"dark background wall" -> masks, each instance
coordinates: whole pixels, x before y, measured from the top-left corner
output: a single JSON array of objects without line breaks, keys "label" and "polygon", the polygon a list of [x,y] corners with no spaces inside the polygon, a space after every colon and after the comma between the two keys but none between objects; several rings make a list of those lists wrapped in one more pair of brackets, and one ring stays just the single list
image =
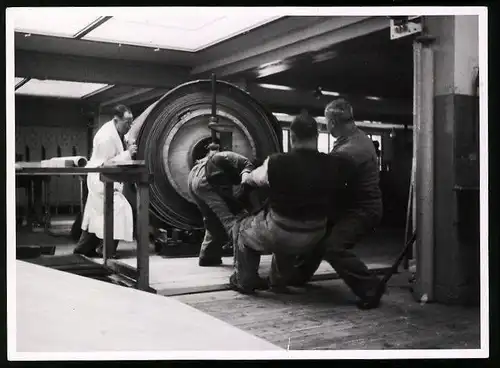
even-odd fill
[{"label": "dark background wall", "polygon": [[[48,98],[21,96],[15,96],[15,150],[17,158],[26,161],[37,161],[59,156],[71,156],[75,154],[87,157],[89,148],[88,139],[88,125],[89,121],[88,108],[78,101],[65,99]],[[52,177],[50,185],[52,196],[51,202],[53,206],[70,206],[79,204],[79,183],[77,177]],[[26,202],[26,194],[24,189],[16,189],[16,203],[23,206]]]}]

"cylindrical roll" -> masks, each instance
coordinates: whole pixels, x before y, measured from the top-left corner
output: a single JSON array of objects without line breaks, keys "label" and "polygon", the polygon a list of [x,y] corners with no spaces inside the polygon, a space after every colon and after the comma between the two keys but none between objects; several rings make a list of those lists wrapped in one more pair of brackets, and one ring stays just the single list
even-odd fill
[{"label": "cylindrical roll", "polygon": [[66,166],[69,162],[72,166],[79,167],[85,167],[87,163],[87,159],[85,157],[81,156],[67,156],[63,157],[56,157],[52,158],[49,160],[43,160],[42,163],[46,166]]},{"label": "cylindrical roll", "polygon": [[[138,145],[137,159],[145,161],[148,168],[154,175],[154,181],[150,187],[150,213],[157,226],[168,225],[182,229],[189,230],[203,228],[202,218],[196,206],[189,197],[187,187],[187,177],[195,161],[206,154],[205,145],[211,141],[211,132],[208,125],[211,114],[212,89],[210,80],[198,80],[181,85],[170,91],[143,112],[134,122],[127,139],[136,141]],[[258,162],[263,161],[268,155],[282,150],[282,135],[280,125],[274,116],[246,92],[227,82],[217,81],[217,115],[220,123],[234,126],[231,136],[233,146],[228,148]]]}]

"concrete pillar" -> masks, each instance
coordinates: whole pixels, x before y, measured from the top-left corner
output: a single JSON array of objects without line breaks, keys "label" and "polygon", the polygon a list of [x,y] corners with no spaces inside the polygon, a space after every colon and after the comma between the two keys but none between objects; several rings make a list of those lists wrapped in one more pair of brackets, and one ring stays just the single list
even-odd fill
[{"label": "concrete pillar", "polygon": [[[432,46],[434,57],[434,119],[433,132],[434,182],[433,205],[434,229],[432,290],[433,300],[437,302],[459,304],[477,303],[479,299],[479,187],[478,138],[479,133],[475,105],[479,99],[475,95],[474,84],[478,66],[479,44],[479,16],[430,16],[424,18],[424,25],[429,35],[436,38]],[[424,67],[422,72],[424,80],[426,71]],[[426,265],[417,264],[419,268]],[[427,247],[433,245],[421,245]]]}]

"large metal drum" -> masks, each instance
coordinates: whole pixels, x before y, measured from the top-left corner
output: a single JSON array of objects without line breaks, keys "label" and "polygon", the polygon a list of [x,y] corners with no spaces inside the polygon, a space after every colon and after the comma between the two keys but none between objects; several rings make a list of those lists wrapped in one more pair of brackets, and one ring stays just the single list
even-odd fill
[{"label": "large metal drum", "polygon": [[[195,161],[206,154],[205,146],[211,141],[211,131],[208,126],[212,104],[212,86],[210,80],[198,80],[181,85],[170,91],[149,107],[135,119],[129,137],[135,139],[138,145],[137,159],[144,159],[150,172],[154,174],[154,180],[150,187],[150,212],[154,226],[170,226],[186,230],[199,229],[203,227],[202,218],[197,208],[188,195],[187,182],[188,174]],[[281,128],[275,117],[246,92],[228,82],[216,81],[217,114],[219,122],[231,126],[232,136],[232,146],[228,148],[258,162],[264,160],[268,155],[282,150]]]}]

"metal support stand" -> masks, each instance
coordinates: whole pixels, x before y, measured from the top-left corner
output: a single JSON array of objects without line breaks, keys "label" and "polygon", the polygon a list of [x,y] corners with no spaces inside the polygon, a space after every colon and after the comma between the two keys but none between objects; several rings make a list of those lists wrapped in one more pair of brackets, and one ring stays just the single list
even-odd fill
[{"label": "metal support stand", "polygon": [[233,123],[227,122],[220,122],[217,113],[216,90],[216,78],[215,74],[212,74],[212,108],[210,120],[208,125],[211,130],[212,142],[216,142],[217,138],[217,133],[219,133],[221,139],[224,138],[224,142],[220,142],[224,144],[224,149],[232,149],[232,132],[234,128]]}]

